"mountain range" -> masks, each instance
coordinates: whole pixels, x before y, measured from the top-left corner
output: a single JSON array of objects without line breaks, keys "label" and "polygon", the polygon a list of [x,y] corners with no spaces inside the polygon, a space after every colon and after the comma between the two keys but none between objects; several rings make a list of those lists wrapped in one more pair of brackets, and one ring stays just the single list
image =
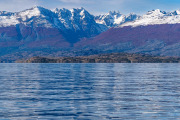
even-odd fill
[{"label": "mountain range", "polygon": [[58,9],[50,10],[39,6],[35,6],[35,7],[18,12],[12,12],[0,11],[0,59],[3,61],[10,60],[14,61],[14,60],[36,56],[48,56],[52,57],[67,56],[75,56],[96,54],[103,53],[121,52],[134,53],[143,53],[155,55],[174,56],[180,56],[180,10],[169,12],[162,11],[158,9],[156,10],[149,11],[144,15],[138,15],[131,13],[128,15],[124,15],[117,11],[111,11],[108,13],[103,15],[95,16],[91,14],[83,8],[71,9],[71,10],[63,8],[64,9]]}]

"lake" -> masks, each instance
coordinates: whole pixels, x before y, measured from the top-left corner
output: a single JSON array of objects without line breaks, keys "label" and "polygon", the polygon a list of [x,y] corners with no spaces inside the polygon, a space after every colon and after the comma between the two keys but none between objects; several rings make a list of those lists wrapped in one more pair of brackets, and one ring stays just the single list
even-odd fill
[{"label": "lake", "polygon": [[180,120],[180,64],[0,64],[0,120],[33,120],[37,119],[48,120],[52,119],[73,120],[104,120],[108,119],[125,120],[133,119],[144,120]]}]

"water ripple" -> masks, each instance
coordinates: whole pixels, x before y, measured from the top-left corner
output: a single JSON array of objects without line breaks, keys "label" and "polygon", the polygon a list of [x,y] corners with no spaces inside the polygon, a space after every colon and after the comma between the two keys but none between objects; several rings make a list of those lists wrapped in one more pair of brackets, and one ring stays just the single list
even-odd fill
[{"label": "water ripple", "polygon": [[16,120],[29,120],[40,119],[45,120],[54,119],[73,120],[71,119],[84,120],[93,120],[112,119],[123,120],[127,119],[150,120],[154,119],[163,120],[180,120],[180,64],[0,64],[0,120],[7,120],[11,119]]}]

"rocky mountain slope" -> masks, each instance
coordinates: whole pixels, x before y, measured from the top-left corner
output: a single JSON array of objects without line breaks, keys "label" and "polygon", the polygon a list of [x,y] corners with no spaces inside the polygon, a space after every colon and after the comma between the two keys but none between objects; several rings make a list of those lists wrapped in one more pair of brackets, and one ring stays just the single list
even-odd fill
[{"label": "rocky mountain slope", "polygon": [[78,47],[83,45],[84,48],[98,49],[98,50],[106,52],[118,52],[139,53],[143,53],[155,55],[172,56],[180,56],[180,24],[164,24],[160,25],[155,25],[141,26],[133,27],[129,26],[116,28],[112,28],[105,32],[93,38],[85,39],[84,39],[74,45]]}]

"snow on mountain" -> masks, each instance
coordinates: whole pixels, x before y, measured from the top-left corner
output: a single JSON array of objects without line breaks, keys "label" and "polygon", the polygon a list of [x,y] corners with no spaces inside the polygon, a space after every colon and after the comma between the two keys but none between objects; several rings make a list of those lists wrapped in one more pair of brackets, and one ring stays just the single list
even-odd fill
[{"label": "snow on mountain", "polygon": [[[83,8],[72,9],[70,10],[64,8],[62,9],[57,9],[57,7],[54,11],[54,12],[58,17],[59,20],[64,26],[67,30],[71,30],[75,32],[76,34],[80,34],[77,36],[83,36],[83,34],[86,34],[87,36],[88,37],[96,35],[107,30],[108,28],[106,26],[96,23],[96,22],[93,15],[91,15],[88,11]],[[83,31],[78,33],[77,33],[78,31]]]},{"label": "snow on mountain", "polygon": [[14,17],[14,13],[4,11],[0,11],[0,27],[5,27],[13,25],[19,24],[19,22],[15,16]]},{"label": "snow on mountain", "polygon": [[119,12],[114,11],[110,11],[110,12],[104,15],[96,16],[95,19],[97,23],[102,24],[103,24],[109,27],[113,27],[123,24],[127,22],[136,20],[139,16],[135,14],[131,14],[127,15],[128,16],[122,14],[118,11]]},{"label": "snow on mountain", "polygon": [[58,20],[60,20],[60,22],[64,25],[66,29],[72,29],[73,27],[71,24],[70,17],[71,19],[71,11],[67,9],[63,8],[64,9],[60,9],[56,8],[54,11],[57,15],[58,16]]},{"label": "snow on mountain", "polygon": [[84,8],[80,8],[74,9],[69,10],[64,8],[62,9],[57,9],[57,8],[53,11],[58,15],[58,19],[63,23],[66,28],[67,29],[71,29],[80,30],[82,27],[82,25],[86,25],[90,23],[87,23],[87,19],[89,19],[89,22],[94,22],[94,20],[93,16],[88,13]]},{"label": "snow on mountain", "polygon": [[36,27],[41,27],[52,28],[56,27],[63,28],[61,24],[54,12],[52,12],[52,11],[39,6],[35,6],[35,7],[19,12],[15,14],[20,23],[25,25],[28,26],[32,26],[32,25]]},{"label": "snow on mountain", "polygon": [[41,14],[41,12],[43,8],[36,6],[38,7],[34,7],[30,9],[25,10],[21,12],[20,11],[18,15],[22,16],[24,21],[27,19],[29,19],[36,16],[40,16]]},{"label": "snow on mountain", "polygon": [[34,25],[32,26],[47,27],[54,27],[54,22],[53,17],[55,19],[54,13],[51,11],[42,7],[37,6],[32,8],[31,8],[23,11],[14,13],[4,12],[0,12],[0,27],[17,26],[15,25],[22,24],[26,26],[30,26]]},{"label": "snow on mountain", "polygon": [[138,17],[140,18],[135,20],[135,21],[128,22],[122,25],[121,26],[121,27],[128,26],[134,26],[132,27],[141,26],[153,25],[162,24],[175,24],[180,23],[180,11],[178,10],[177,10],[173,12],[168,12],[162,11],[158,9],[150,11],[149,12],[141,17]]},{"label": "snow on mountain", "polygon": [[3,27],[4,25],[4,27],[12,25],[15,25],[19,23],[17,19],[16,18],[15,16],[14,18],[14,13],[4,11],[0,11],[0,27]]},{"label": "snow on mountain", "polygon": [[56,28],[60,29],[64,31],[68,30],[75,31],[86,31],[94,34],[98,34],[108,29],[107,27],[102,25],[95,22],[94,17],[93,15],[92,15],[87,11],[83,8],[72,9],[70,10],[64,8],[62,9],[56,9],[52,11],[48,9],[39,6],[35,6],[35,7],[28,9],[19,12],[13,13],[2,11],[0,11],[0,27],[6,27],[19,25],[19,24],[30,27],[37,27],[52,28]]},{"label": "snow on mountain", "polygon": [[105,31],[109,28],[114,27],[134,26],[133,27],[139,26],[143,26],[161,24],[175,24],[180,23],[180,10],[178,10],[171,12],[167,12],[159,10],[160,9],[150,11],[146,14],[141,16],[134,14],[124,15],[122,14],[118,11],[111,11],[108,13],[104,15],[96,16],[91,15],[88,11],[83,8],[72,9],[70,10],[64,8],[62,9],[56,9],[52,11],[48,9],[39,6],[35,6],[35,7],[19,12],[11,13],[13,12],[0,11],[0,27],[4,27],[15,26],[21,24],[25,26],[32,27],[57,28],[63,30],[80,31],[84,31],[89,32],[93,34],[97,34]]},{"label": "snow on mountain", "polygon": [[95,19],[97,23],[107,25],[105,26],[111,27],[116,26],[116,25],[124,22],[125,20],[125,16],[123,15],[119,12],[113,11],[108,11],[110,12],[104,15],[97,16]]},{"label": "snow on mountain", "polygon": [[15,16],[0,16],[0,27],[14,26],[17,24],[19,24],[19,22]]},{"label": "snow on mountain", "polygon": [[173,15],[180,15],[180,10],[176,10],[176,11],[170,13]]}]

